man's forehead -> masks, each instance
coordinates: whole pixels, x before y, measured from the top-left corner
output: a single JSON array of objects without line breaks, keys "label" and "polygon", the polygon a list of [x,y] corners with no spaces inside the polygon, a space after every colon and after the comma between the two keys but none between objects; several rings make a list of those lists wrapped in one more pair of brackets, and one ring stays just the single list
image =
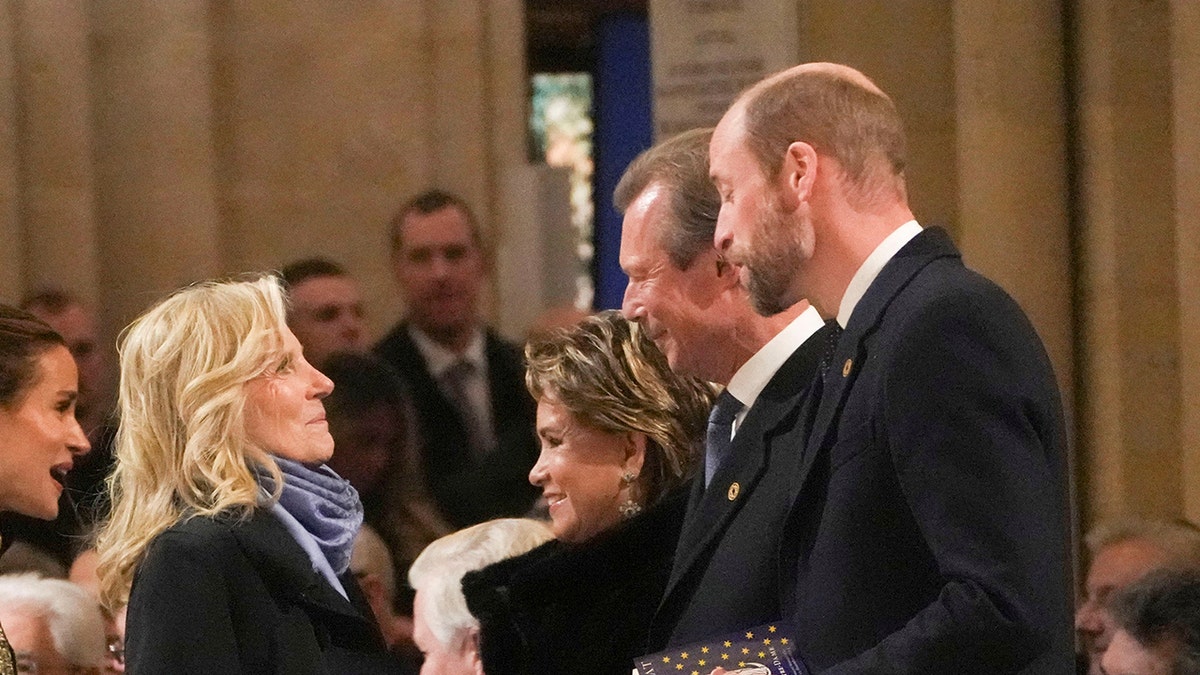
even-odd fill
[{"label": "man's forehead", "polygon": [[64,307],[62,311],[54,314],[30,310],[68,340],[92,336],[96,332],[95,321],[91,312],[85,307],[78,303],[72,303]]},{"label": "man's forehead", "polygon": [[1168,562],[1169,554],[1150,540],[1138,538],[1132,538],[1114,542],[1100,549],[1093,561],[1088,580],[1090,585],[1110,585],[1123,586],[1138,579],[1147,572]]},{"label": "man's forehead", "polygon": [[339,276],[328,275],[311,277],[296,284],[291,288],[290,293],[293,302],[308,303],[323,303],[349,299],[356,300],[360,295],[357,282],[347,276]]},{"label": "man's forehead", "polygon": [[460,208],[450,205],[430,213],[411,212],[404,217],[400,232],[402,245],[406,248],[423,248],[453,246],[474,246],[475,243],[467,216]]},{"label": "man's forehead", "polygon": [[725,113],[714,129],[709,145],[711,158],[712,154],[718,150],[726,151],[741,141],[744,129],[745,107],[740,104],[736,104]]},{"label": "man's forehead", "polygon": [[653,182],[630,204],[623,221],[620,255],[622,265],[640,263],[644,264],[667,255],[663,241],[667,228],[671,227],[669,201],[671,197],[669,188],[660,182]]}]

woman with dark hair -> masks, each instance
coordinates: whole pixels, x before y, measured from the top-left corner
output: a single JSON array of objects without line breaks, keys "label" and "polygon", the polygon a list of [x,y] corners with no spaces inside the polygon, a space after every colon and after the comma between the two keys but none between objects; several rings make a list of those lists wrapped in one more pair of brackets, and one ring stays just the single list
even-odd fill
[{"label": "woman with dark hair", "polygon": [[[89,450],[88,441],[75,417],[75,402],[78,396],[78,377],[75,362],[60,335],[30,313],[0,303],[0,512],[13,512],[48,520],[56,517],[65,478],[76,458]],[[0,675],[15,673],[15,658],[0,626]],[[0,538],[0,553],[4,544]]]},{"label": "woman with dark hair", "polygon": [[525,554],[465,575],[462,585],[469,609],[479,620],[479,648],[484,672],[490,675],[549,673],[605,674],[630,672],[632,659],[647,652],[648,625],[667,581],[686,503],[686,484],[697,465],[714,391],[707,384],[672,374],[666,359],[639,327],[614,312],[605,312],[537,338],[526,347],[527,385],[537,401],[537,429],[542,451],[529,479],[543,490],[555,539]]}]

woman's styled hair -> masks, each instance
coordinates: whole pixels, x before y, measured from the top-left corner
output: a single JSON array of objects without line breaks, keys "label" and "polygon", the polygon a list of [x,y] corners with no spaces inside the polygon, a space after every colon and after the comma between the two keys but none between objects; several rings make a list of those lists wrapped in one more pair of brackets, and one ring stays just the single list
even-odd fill
[{"label": "woman's styled hair", "polygon": [[640,483],[647,506],[654,503],[667,492],[689,479],[702,451],[708,416],[714,395],[712,387],[697,379],[678,376],[670,370],[667,360],[636,323],[629,322],[612,309],[584,319],[574,327],[551,332],[525,346],[527,387],[536,399],[548,398],[561,404],[578,421],[599,430],[612,433],[638,432],[648,437]]},{"label": "woman's styled hair", "polygon": [[9,305],[0,304],[0,407],[11,409],[17,407],[30,387],[36,384],[38,376],[37,359],[45,352],[55,346],[65,346],[65,340],[46,323],[28,312]]},{"label": "woman's styled hair", "polygon": [[97,538],[101,599],[112,610],[126,603],[133,574],[151,540],[185,518],[229,513],[246,518],[260,499],[254,468],[266,469],[281,486],[279,470],[268,454],[248,441],[244,426],[245,384],[282,362],[282,338],[286,328],[284,295],[277,277],[267,276],[245,281],[205,282],[179,290],[136,319],[124,332],[120,346],[119,428],[115,444],[116,468],[107,481],[113,512]]},{"label": "woman's styled hair", "polygon": [[524,553],[553,538],[548,525],[540,521],[521,518],[492,520],[463,529],[440,538],[426,547],[413,563],[408,572],[409,585],[422,594],[424,609],[423,618],[430,631],[443,646],[452,647],[456,639],[462,639],[466,632],[479,627],[479,622],[469,611],[462,590],[462,577],[467,573]]}]

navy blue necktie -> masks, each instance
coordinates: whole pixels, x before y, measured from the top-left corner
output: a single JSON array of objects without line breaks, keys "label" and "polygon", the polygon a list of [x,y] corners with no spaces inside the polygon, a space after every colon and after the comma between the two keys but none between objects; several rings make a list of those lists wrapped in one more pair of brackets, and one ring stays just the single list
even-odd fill
[{"label": "navy blue necktie", "polygon": [[829,322],[830,329],[827,336],[825,347],[820,364],[820,372],[822,376],[827,372],[831,364],[841,336],[844,330],[836,321]]},{"label": "navy blue necktie", "polygon": [[705,486],[707,487],[720,464],[725,460],[730,451],[732,439],[732,424],[739,411],[743,408],[743,404],[726,390],[719,395],[709,417],[706,436],[705,477]]}]

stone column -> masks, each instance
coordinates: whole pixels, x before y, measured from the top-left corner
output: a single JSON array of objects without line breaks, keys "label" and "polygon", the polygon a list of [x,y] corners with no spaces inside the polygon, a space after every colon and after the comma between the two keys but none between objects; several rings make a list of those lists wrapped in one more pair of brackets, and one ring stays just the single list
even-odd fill
[{"label": "stone column", "polygon": [[471,204],[484,228],[490,232],[492,225],[490,196],[494,190],[490,150],[492,103],[485,96],[490,90],[487,61],[488,56],[487,9],[485,0],[427,0],[433,69],[431,85],[433,98],[432,123],[432,160],[436,168],[434,179],[439,185],[460,195]]},{"label": "stone column", "polygon": [[[512,244],[528,236],[539,236],[546,227],[570,227],[570,223],[555,219],[547,222],[538,218],[547,214],[546,205],[534,203],[535,197],[549,193],[561,198],[561,193],[541,184],[523,185],[529,189],[521,189],[519,180],[535,176],[535,182],[551,174],[545,171],[531,171],[527,157],[529,77],[525,60],[524,0],[493,0],[485,5],[485,89],[481,93],[489,112],[487,119],[490,134],[486,169],[491,192],[487,209],[492,215],[491,239],[493,267],[490,300],[492,323],[510,339],[519,340],[542,305],[531,307],[527,297],[515,296],[509,292],[528,272],[528,259],[506,257],[505,253],[512,253]],[[570,273],[563,270],[556,270],[561,275]]]},{"label": "stone column", "polygon": [[214,275],[220,269],[214,151],[210,124],[212,99],[208,3],[197,0],[124,0],[90,4],[93,31],[93,98],[95,126],[97,213],[100,237],[102,304],[108,313],[110,328],[120,327],[164,293],[185,284]]},{"label": "stone column", "polygon": [[15,66],[13,23],[13,5],[9,3],[0,4],[0,302],[15,303],[24,291],[23,239],[20,228],[19,205],[17,140],[19,136],[17,128],[17,87],[15,79]]},{"label": "stone column", "polygon": [[1178,516],[1182,509],[1180,445],[1179,306],[1175,249],[1176,241],[1175,157],[1178,147],[1172,143],[1172,81],[1170,4],[1127,0],[1086,0],[1076,4],[1078,76],[1080,221],[1077,250],[1081,264],[1076,308],[1080,316],[1079,406],[1082,497],[1085,522],[1131,512],[1156,517]]},{"label": "stone column", "polygon": [[88,18],[84,4],[67,0],[20,0],[8,4],[14,15],[17,73],[16,81],[19,91],[20,218],[25,242],[25,283],[27,288],[54,286],[70,290],[92,304],[98,299],[97,239],[95,230],[88,57]]},{"label": "stone column", "polygon": [[389,265],[386,224],[401,201],[426,186],[433,174],[428,128],[432,126],[425,75],[430,70],[425,10],[420,2],[332,3],[322,0],[219,4],[214,29],[217,103],[214,111],[223,217],[221,236],[224,263],[229,272],[272,269],[301,258],[320,254],[341,263],[361,282],[367,314],[377,335],[390,326],[400,308]]},{"label": "stone column", "polygon": [[1184,478],[1184,515],[1193,522],[1200,522],[1200,5],[1192,0],[1171,0],[1171,51],[1173,95],[1173,126],[1176,268],[1180,321],[1178,370],[1180,374],[1180,440],[1182,451],[1181,474]]},{"label": "stone column", "polygon": [[955,3],[954,20],[959,242],[967,263],[998,283],[1017,299],[1036,327],[1052,359],[1067,408],[1072,400],[1073,348],[1071,247],[1068,215],[1067,138],[1061,19],[1057,3],[963,0]]}]

